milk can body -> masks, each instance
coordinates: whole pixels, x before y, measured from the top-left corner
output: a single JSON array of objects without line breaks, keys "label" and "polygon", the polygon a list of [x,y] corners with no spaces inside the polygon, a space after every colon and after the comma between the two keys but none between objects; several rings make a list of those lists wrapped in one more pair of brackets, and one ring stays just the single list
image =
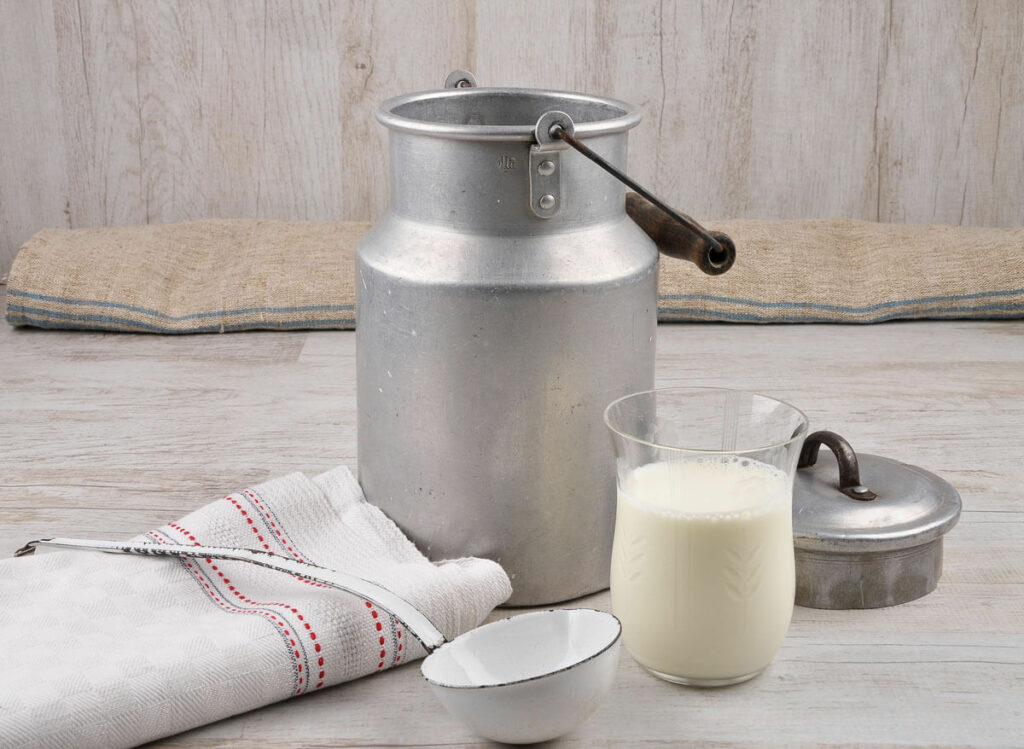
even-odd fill
[{"label": "milk can body", "polygon": [[430,559],[478,555],[501,562],[513,581],[512,605],[532,605],[566,600],[607,587],[615,503],[614,455],[601,421],[602,407],[619,396],[653,387],[658,257],[654,244],[625,214],[622,186],[575,153],[561,152],[557,213],[542,219],[531,209],[530,162],[533,124],[543,112],[560,108],[577,121],[577,135],[624,166],[628,131],[640,118],[630,105],[596,97],[517,89],[465,89],[399,97],[384,104],[377,117],[390,129],[391,208],[359,244],[356,257],[358,434],[359,478],[368,499],[392,518]]}]

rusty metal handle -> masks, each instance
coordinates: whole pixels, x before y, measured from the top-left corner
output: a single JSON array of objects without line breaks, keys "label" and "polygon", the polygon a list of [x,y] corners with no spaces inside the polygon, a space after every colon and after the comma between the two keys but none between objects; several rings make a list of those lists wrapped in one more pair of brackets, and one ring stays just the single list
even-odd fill
[{"label": "rusty metal handle", "polygon": [[630,216],[655,242],[661,252],[669,256],[691,261],[708,275],[718,275],[727,271],[734,263],[736,254],[735,244],[726,234],[719,232],[710,232],[689,216],[670,207],[660,199],[580,141],[563,124],[558,123],[551,126],[550,135],[563,141],[635,191],[627,195],[626,208]]},{"label": "rusty metal handle", "polygon": [[822,429],[807,436],[802,447],[797,466],[798,469],[812,466],[816,463],[820,446],[823,444],[831,450],[835,456],[839,467],[839,490],[847,496],[855,500],[866,501],[876,499],[878,495],[860,483],[858,458],[851,445],[839,434]]}]

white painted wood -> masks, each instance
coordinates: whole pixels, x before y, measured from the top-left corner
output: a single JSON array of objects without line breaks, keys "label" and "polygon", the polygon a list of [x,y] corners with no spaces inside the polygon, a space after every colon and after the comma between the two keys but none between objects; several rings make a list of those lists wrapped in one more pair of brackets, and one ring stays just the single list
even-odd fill
[{"label": "white painted wood", "polygon": [[[562,743],[576,746],[698,743],[725,746],[863,745],[1014,746],[1024,737],[1024,356],[1024,322],[893,322],[867,326],[809,325],[773,326],[698,324],[659,327],[658,384],[720,385],[760,390],[788,399],[808,412],[814,428],[833,428],[847,436],[856,449],[889,456],[936,471],[959,488],[965,504],[962,519],[946,538],[944,574],[936,592],[918,601],[885,610],[836,612],[797,608],[783,650],[763,677],[724,691],[677,688],[646,675],[624,652],[612,692],[595,715]],[[43,331],[0,326],[0,421],[7,429],[0,457],[0,554],[7,555],[28,539],[51,535],[124,538],[171,520],[222,494],[289,471],[315,473],[336,464],[355,465],[354,335],[350,332],[246,333],[184,337]],[[413,665],[226,720],[161,742],[167,746],[211,746],[476,745],[477,739],[440,709]],[[574,603],[608,609],[604,592]]]},{"label": "white painted wood", "polygon": [[[1024,114],[1024,18],[1019,5],[989,2],[818,2],[810,0],[782,3],[648,0],[615,4],[577,0],[560,4],[557,12],[542,0],[512,4],[496,0],[478,0],[478,79],[517,85],[556,86],[605,92],[642,105],[647,119],[634,133],[630,155],[633,172],[657,191],[696,216],[729,218],[800,218],[841,216],[882,221],[1016,226],[1024,220]],[[515,44],[507,43],[509,29],[522,27]],[[1001,188],[1016,197],[1008,201],[993,193]]]},{"label": "white painted wood", "polygon": [[0,283],[5,279],[18,246],[42,226],[64,227],[71,220],[66,205],[68,189],[65,167],[66,158],[61,130],[62,113],[58,94],[57,47],[53,24],[53,8],[50,0],[26,3],[0,3]]},{"label": "white painted wood", "polygon": [[439,86],[449,69],[473,68],[483,84],[570,88],[618,96],[643,106],[647,118],[632,136],[632,171],[664,197],[699,218],[808,218],[837,216],[886,221],[988,225],[1024,224],[1024,14],[1015,0],[862,0],[722,3],[711,0],[638,0],[629,2],[506,0],[352,0],[147,3],[128,0],[47,0],[3,3],[0,14],[0,275],[4,276],[19,245],[39,228],[174,221],[208,217],[372,220],[386,206],[386,135],[371,113],[389,95]]},{"label": "white painted wood", "polygon": [[[876,128],[880,215],[891,221],[996,225],[1024,223],[1024,133],[1013,131],[1024,124],[1024,10],[1019,3],[942,1],[936,3],[894,2],[883,27],[886,44],[881,56]],[[1016,206],[1001,199],[1000,191],[1014,192]]]},{"label": "white painted wood", "polygon": [[386,132],[373,116],[377,106],[388,98],[412,91],[441,88],[448,71],[461,68],[472,68],[474,59],[474,0],[421,1],[417,0],[348,0],[345,22],[338,30],[342,49],[342,130],[344,154],[336,178],[341,180],[346,192],[341,219],[362,215],[365,221],[375,219],[387,206],[389,165]]},{"label": "white painted wood", "polygon": [[[574,1],[565,12],[552,13],[544,1],[535,0],[521,20],[521,5],[488,0],[477,9],[480,32],[478,72],[481,80],[509,79],[513,84],[545,85],[606,92],[642,106],[646,118],[631,136],[630,165],[639,180],[697,217],[776,218],[843,216],[875,219],[872,143],[878,37],[884,7],[879,3],[658,2],[607,4]],[[498,44],[504,30],[519,22],[527,25],[522,44]]]}]

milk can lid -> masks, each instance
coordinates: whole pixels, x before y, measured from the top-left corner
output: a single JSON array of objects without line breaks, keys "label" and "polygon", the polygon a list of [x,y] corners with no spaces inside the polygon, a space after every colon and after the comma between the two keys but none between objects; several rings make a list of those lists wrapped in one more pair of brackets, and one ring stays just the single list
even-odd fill
[{"label": "milk can lid", "polygon": [[[936,587],[942,567],[942,536],[956,524],[961,510],[961,497],[949,483],[926,470],[890,459],[863,453],[857,455],[843,438],[831,432],[815,432],[806,438],[794,482],[793,525],[796,560],[796,604],[805,606],[834,609],[871,608],[902,603],[925,595]],[[818,457],[818,448],[823,443],[831,449]]]},{"label": "milk can lid", "polygon": [[[814,443],[829,445],[834,433],[816,431],[805,440],[804,449],[794,483],[793,512],[795,544],[797,548],[828,551],[865,553],[896,550],[920,545],[938,538],[955,525],[961,510],[961,499],[957,491],[945,480],[921,468],[871,454],[855,454],[838,434],[839,460],[829,451],[816,456],[813,463],[805,456],[818,450]],[[855,470],[859,467],[859,477],[841,476],[840,465],[848,456],[853,456]]]}]

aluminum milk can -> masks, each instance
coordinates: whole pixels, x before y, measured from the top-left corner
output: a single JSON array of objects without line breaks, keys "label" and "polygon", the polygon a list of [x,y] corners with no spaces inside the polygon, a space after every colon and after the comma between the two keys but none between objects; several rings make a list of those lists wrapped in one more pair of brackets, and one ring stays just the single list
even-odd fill
[{"label": "aluminum milk can", "polygon": [[477,87],[468,73],[448,89],[396,97],[381,105],[376,118],[389,129],[391,207],[359,244],[356,257],[357,317],[358,472],[366,497],[390,516],[430,559],[482,556],[502,563],[513,583],[512,606],[563,601],[607,587],[615,505],[614,454],[601,420],[604,406],[622,395],[654,387],[658,247],[627,214],[622,185],[552,134],[563,131],[616,165],[626,165],[628,131],[641,120],[637,107],[602,97],[552,91]]}]

